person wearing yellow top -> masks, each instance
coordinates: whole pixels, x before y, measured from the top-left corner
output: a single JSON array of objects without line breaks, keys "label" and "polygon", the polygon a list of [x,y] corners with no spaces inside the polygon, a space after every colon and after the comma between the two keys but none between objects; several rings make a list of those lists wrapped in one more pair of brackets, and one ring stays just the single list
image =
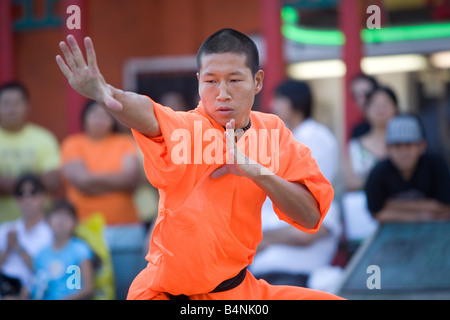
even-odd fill
[{"label": "person wearing yellow top", "polygon": [[57,190],[60,184],[58,171],[60,159],[59,150],[59,144],[55,136],[45,128],[28,122],[29,106],[29,97],[26,89],[22,84],[14,82],[5,84],[0,87],[0,223],[20,218],[20,212],[12,192],[19,177],[27,173],[33,173],[39,175],[47,191],[51,192]]}]

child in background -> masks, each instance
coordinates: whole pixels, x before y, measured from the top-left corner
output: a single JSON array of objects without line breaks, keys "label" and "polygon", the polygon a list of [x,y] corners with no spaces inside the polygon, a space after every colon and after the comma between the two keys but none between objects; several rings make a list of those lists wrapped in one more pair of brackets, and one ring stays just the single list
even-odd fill
[{"label": "child in background", "polygon": [[54,241],[52,245],[45,248],[39,253],[34,262],[36,282],[33,292],[33,299],[56,300],[61,300],[66,299],[70,300],[87,299],[92,296],[94,289],[94,269],[92,261],[93,254],[89,246],[82,240],[74,237],[73,233],[77,223],[76,211],[70,203],[64,200],[60,200],[54,204],[48,215],[48,222],[54,234]]}]

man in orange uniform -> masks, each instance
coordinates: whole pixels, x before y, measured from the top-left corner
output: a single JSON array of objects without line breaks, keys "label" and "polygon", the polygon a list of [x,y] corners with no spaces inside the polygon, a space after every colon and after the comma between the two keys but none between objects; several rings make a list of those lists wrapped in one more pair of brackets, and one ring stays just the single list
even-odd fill
[{"label": "man in orange uniform", "polygon": [[223,29],[210,36],[201,46],[197,55],[200,104],[195,110],[188,112],[175,112],[144,96],[119,90],[107,84],[98,69],[92,41],[86,37],[87,65],[74,38],[70,36],[60,44],[67,63],[58,55],[57,62],[72,87],[84,96],[94,99],[120,121],[131,128],[135,138],[145,157],[144,164],[147,177],[160,191],[159,213],[150,243],[147,267],[136,277],[129,290],[128,299],[169,299],[182,297],[192,299],[335,299],[334,295],[303,288],[287,286],[272,286],[262,280],[255,279],[245,268],[251,263],[261,236],[261,208],[266,196],[270,197],[280,218],[306,232],[317,232],[333,198],[333,189],[321,173],[308,148],[295,140],[279,118],[273,115],[251,111],[255,96],[262,89],[264,74],[259,68],[258,50],[252,40],[236,30]]}]

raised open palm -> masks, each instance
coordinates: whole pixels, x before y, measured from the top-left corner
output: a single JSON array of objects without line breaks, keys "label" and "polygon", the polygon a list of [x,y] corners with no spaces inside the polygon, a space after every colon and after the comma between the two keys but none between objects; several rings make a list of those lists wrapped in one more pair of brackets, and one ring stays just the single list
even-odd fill
[{"label": "raised open palm", "polygon": [[87,36],[84,40],[86,50],[87,64],[75,38],[71,34],[67,38],[67,43],[62,40],[59,44],[66,60],[66,63],[61,56],[57,55],[56,60],[60,69],[68,80],[71,87],[84,97],[95,100],[111,110],[119,112],[122,108],[122,103],[113,98],[112,91],[105,81],[97,65],[96,56],[92,40]]}]

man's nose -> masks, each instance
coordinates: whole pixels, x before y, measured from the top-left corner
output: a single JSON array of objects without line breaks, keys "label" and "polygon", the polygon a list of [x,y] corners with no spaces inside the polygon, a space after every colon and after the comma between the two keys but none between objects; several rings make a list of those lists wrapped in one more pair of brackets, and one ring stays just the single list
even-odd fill
[{"label": "man's nose", "polygon": [[220,101],[226,101],[231,99],[231,95],[229,93],[228,88],[226,84],[227,83],[222,82],[219,84],[218,91],[217,100]]}]

